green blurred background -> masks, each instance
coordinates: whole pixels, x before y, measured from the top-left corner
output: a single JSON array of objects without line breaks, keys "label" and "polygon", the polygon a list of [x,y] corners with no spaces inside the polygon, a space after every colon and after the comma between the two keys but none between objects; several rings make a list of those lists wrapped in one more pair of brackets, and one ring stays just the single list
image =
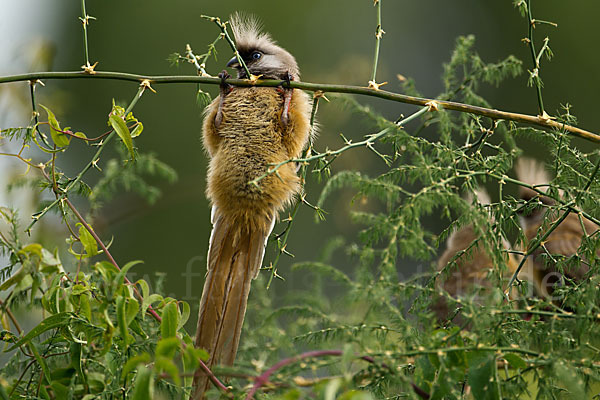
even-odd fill
[{"label": "green blurred background", "polygon": [[[151,0],[109,1],[87,0],[87,13],[97,18],[89,28],[90,62],[99,62],[97,70],[157,75],[196,75],[192,65],[170,66],[167,57],[174,52],[184,53],[186,42],[200,55],[219,33],[215,24],[200,18],[201,13],[226,18],[237,9],[258,15],[275,39],[297,57],[304,81],[366,85],[370,77],[375,40],[376,14],[372,0],[306,0],[301,2],[255,1],[161,1]],[[113,254],[119,263],[143,258],[144,266],[136,267],[132,279],[144,276],[155,285],[157,272],[166,276],[163,292],[196,305],[202,288],[209,231],[209,206],[204,195],[207,158],[201,144],[202,111],[195,102],[195,84],[156,85],[157,94],[146,93],[133,112],[144,123],[145,131],[135,142],[141,152],[152,152],[176,170],[180,179],[174,184],[155,182],[164,192],[160,200],[151,207],[134,194],[121,193],[105,206],[95,227],[105,239],[114,237]],[[418,1],[382,0],[384,31],[377,81],[388,81],[387,90],[400,91],[397,74],[415,79],[418,90],[426,97],[435,97],[442,89],[440,78],[443,63],[449,59],[457,35],[475,34],[477,49],[486,62],[497,61],[512,53],[524,61],[524,69],[531,69],[530,51],[521,40],[527,33],[527,22],[509,0],[422,0]],[[547,110],[554,115],[561,105],[569,101],[582,127],[595,131],[596,101],[599,82],[596,67],[599,63],[597,19],[600,11],[599,1],[533,0],[534,17],[558,23],[558,29],[542,24],[535,31],[538,48],[547,34],[556,57],[551,62],[543,61],[544,98]],[[84,62],[80,1],[52,2],[45,0],[3,1],[0,75],[37,70],[78,70]],[[138,88],[133,82],[89,80],[46,81],[37,101],[53,109],[62,123],[93,136],[105,132],[112,99],[127,104]],[[289,239],[288,250],[296,255],[295,259],[283,257],[279,269],[287,282],[275,281],[275,293],[310,285],[310,278],[289,274],[291,262],[317,259],[325,244],[333,237],[343,237],[346,244],[357,242],[358,227],[348,217],[350,209],[376,209],[380,205],[353,198],[353,191],[341,191],[326,203],[327,222],[316,224],[313,211],[302,206]],[[321,103],[318,117],[321,127],[316,149],[341,146],[340,132],[354,141],[374,130],[338,103]],[[481,93],[495,108],[531,114],[538,113],[534,88],[527,87],[527,73],[496,87],[481,87]],[[27,108],[27,86],[23,83],[7,85],[2,89],[0,127],[26,125],[31,112]],[[383,170],[384,164],[370,153],[359,148],[344,155],[333,164],[333,172],[345,169],[359,170],[369,175]],[[414,106],[357,97],[362,104],[369,104],[391,120],[416,110]],[[70,151],[62,166],[67,173],[76,174],[93,154],[94,149],[79,145],[76,151]],[[207,70],[215,76],[232,55],[224,41],[218,43],[218,60],[210,59]],[[430,265],[402,259],[397,270],[405,277]],[[322,185],[310,178],[307,186],[308,200],[315,203]],[[336,253],[333,264],[348,270],[353,261],[341,250]],[[447,222],[434,218],[424,222],[439,232]],[[266,254],[265,265],[276,256],[272,246]],[[91,184],[99,178],[94,170],[85,177]],[[22,112],[14,105],[19,95],[24,99]],[[531,154],[543,159],[542,151],[531,146]],[[215,95],[217,87],[202,87]]]}]

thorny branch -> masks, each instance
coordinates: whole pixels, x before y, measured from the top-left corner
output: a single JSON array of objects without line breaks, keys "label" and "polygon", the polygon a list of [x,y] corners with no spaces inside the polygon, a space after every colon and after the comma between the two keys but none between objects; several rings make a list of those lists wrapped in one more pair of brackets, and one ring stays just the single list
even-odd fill
[{"label": "thorny branch", "polygon": [[[555,121],[548,117],[523,114],[482,107],[456,102],[417,97],[365,87],[346,85],[313,83],[294,81],[290,81],[290,87],[312,92],[356,94],[380,98],[392,101],[421,106],[425,106],[434,102],[443,109],[479,115],[491,118],[495,120],[502,120],[518,122],[533,125],[547,129],[563,130],[568,133],[596,143],[600,143],[600,135],[574,126]],[[179,76],[152,76],[126,73],[97,71],[92,75],[83,72],[75,71],[73,72],[42,72],[5,76],[0,76],[0,83],[23,81],[30,81],[36,79],[109,79],[139,82],[147,81],[152,84],[197,83],[220,85],[220,78],[214,77],[192,76],[187,75]],[[281,85],[281,80],[262,80],[252,81],[245,79],[227,79],[229,84],[242,87],[254,86],[265,87],[277,87]]]}]

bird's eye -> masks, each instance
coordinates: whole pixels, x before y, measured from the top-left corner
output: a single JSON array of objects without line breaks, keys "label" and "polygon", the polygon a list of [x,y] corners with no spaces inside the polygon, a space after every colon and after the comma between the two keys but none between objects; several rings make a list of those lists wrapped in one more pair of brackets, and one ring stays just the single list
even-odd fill
[{"label": "bird's eye", "polygon": [[251,56],[253,60],[257,60],[261,58],[262,57],[262,53],[257,51],[256,51],[254,52],[253,52]]}]

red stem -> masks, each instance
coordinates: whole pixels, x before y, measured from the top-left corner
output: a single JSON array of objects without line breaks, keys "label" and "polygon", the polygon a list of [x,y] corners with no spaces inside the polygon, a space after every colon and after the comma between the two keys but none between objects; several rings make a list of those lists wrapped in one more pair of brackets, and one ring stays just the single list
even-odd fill
[{"label": "red stem", "polygon": [[[341,356],[344,352],[340,350],[320,350],[314,351],[306,352],[296,356],[281,360],[255,379],[255,383],[246,397],[245,400],[252,400],[254,395],[260,387],[268,382],[271,375],[279,369],[285,366],[307,358],[329,356]],[[359,358],[371,363],[375,363],[374,359],[369,356],[360,356]]]},{"label": "red stem", "polygon": [[[54,129],[58,132],[62,133],[80,140],[85,140],[83,141],[91,142],[99,140],[105,137],[111,133],[112,133],[114,129],[112,129],[94,138],[83,138],[76,135],[71,131],[69,130],[63,130],[52,128]],[[38,124],[48,124],[49,126],[49,122],[41,122]],[[136,125],[137,125],[137,123],[128,128],[130,129]]]},{"label": "red stem", "polygon": [[[69,199],[65,197],[64,200],[75,215],[89,233],[91,234],[102,249],[109,261],[120,271],[120,268],[115,260],[102,241],[92,228],[89,225],[70,201]],[[150,305],[148,308],[148,313],[152,315],[159,323],[162,319]],[[142,297],[138,290],[136,286],[132,284],[130,280],[125,276],[124,278],[126,283],[132,286],[134,291],[140,300]]]}]

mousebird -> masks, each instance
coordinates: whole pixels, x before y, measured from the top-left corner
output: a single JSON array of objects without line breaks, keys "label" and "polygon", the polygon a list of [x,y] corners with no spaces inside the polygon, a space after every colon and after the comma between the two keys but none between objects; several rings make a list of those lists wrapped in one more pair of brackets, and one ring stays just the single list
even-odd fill
[{"label": "mousebird", "polygon": [[[302,188],[295,163],[288,163],[255,184],[249,183],[266,173],[273,164],[299,157],[309,138],[311,105],[307,94],[297,89],[257,87],[233,87],[225,81],[230,76],[224,71],[219,75],[222,79],[220,94],[206,109],[203,127],[203,142],[210,159],[207,177],[207,195],[212,205],[211,220],[213,227],[210,239],[207,261],[207,274],[200,305],[195,345],[208,351],[210,357],[206,364],[209,368],[216,365],[232,365],[235,360],[252,280],[256,278],[262,263],[266,244],[279,212],[287,206]],[[232,58],[226,66],[237,69],[237,78],[281,79],[283,83],[299,79],[299,70],[295,58],[272,39],[268,34],[261,32],[261,26],[254,17],[235,14],[230,20],[238,51],[252,76],[248,76],[236,57]],[[195,374],[192,399],[201,399],[211,384],[207,376],[199,369]]]},{"label": "mousebird", "polygon": [[[438,259],[437,271],[442,271],[453,259],[456,265],[451,267],[450,275],[446,277],[437,277],[436,282],[437,289],[441,289],[449,295],[456,299],[467,296],[484,295],[489,294],[492,288],[492,281],[488,276],[495,269],[494,262],[486,249],[481,236],[472,224],[468,224],[451,233],[446,242],[446,249]],[[447,299],[440,295],[431,305],[440,322],[447,320],[451,316]],[[510,277],[516,270],[518,263],[516,257],[509,252],[505,261],[507,266],[503,278]],[[475,192],[477,202],[484,205],[490,203],[490,198],[486,191],[478,188]],[[507,240],[502,236],[499,240],[503,250],[509,251],[511,247]],[[462,318],[456,318],[459,324],[463,323]]]},{"label": "mousebird", "polygon": [[[551,296],[556,286],[564,283],[564,276],[576,283],[581,283],[590,268],[585,256],[577,265],[572,264],[564,268],[562,274],[556,266],[554,262],[578,254],[580,246],[584,237],[596,234],[599,228],[595,223],[582,216],[581,220],[576,213],[570,213],[549,235],[540,247],[529,257],[527,261],[543,297]],[[539,205],[529,213],[521,215],[520,220],[526,238],[529,243],[540,234],[545,233],[553,222],[563,215],[564,211],[557,213],[546,213],[545,208],[557,205],[555,200],[527,187],[519,186],[519,195],[521,199]],[[540,185],[539,190],[546,191],[545,187],[550,181],[550,177],[543,164],[535,160],[527,158],[520,158],[516,165],[516,173],[519,180],[533,186]],[[544,253],[552,255],[545,263],[542,255]]]}]

